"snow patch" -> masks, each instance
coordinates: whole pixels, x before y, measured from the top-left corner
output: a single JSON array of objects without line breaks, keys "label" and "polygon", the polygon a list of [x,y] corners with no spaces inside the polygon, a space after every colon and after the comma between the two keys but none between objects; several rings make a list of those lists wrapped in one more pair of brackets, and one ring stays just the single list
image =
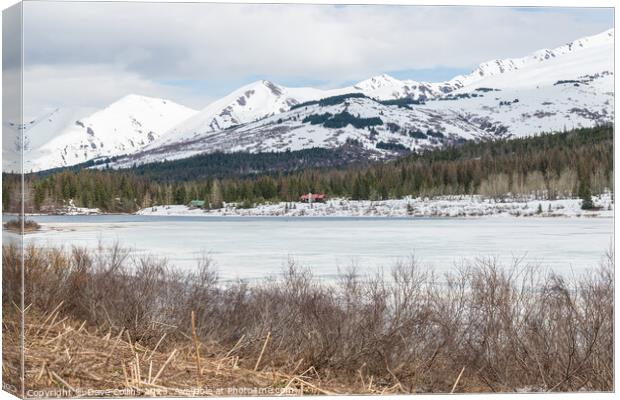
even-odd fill
[{"label": "snow patch", "polygon": [[505,199],[501,200],[479,196],[445,196],[433,198],[407,198],[395,200],[383,200],[377,201],[363,200],[331,199],[324,203],[309,204],[296,202],[292,203],[284,202],[258,205],[252,208],[240,208],[235,204],[226,204],[222,209],[208,210],[188,207],[184,205],[161,205],[142,209],[135,213],[139,215],[182,216],[272,216],[295,217],[469,217],[497,216],[505,217],[590,217],[613,218],[613,200],[610,193],[592,197],[599,210],[589,211],[581,210],[581,199],[538,200],[534,197]]}]

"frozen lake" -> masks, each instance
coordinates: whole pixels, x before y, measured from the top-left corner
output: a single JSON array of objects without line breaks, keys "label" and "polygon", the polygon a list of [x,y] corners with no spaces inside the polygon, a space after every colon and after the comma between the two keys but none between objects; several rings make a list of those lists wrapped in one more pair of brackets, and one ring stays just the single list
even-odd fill
[{"label": "frozen lake", "polygon": [[[550,267],[559,272],[580,272],[597,265],[604,253],[613,243],[613,218],[533,218],[485,217],[472,219],[444,218],[352,218],[214,217],[173,217],[167,216],[109,215],[105,216],[38,216],[33,218],[43,226],[41,231],[26,235],[26,241],[48,246],[97,246],[100,241],[105,245],[117,242],[133,251],[135,255],[154,254],[168,258],[171,264],[184,268],[192,268],[201,254],[209,254],[215,261],[222,279],[247,279],[260,278],[280,272],[290,258],[311,267],[317,276],[329,279],[337,275],[338,271],[355,264],[361,272],[371,272],[383,267],[387,269],[399,260],[404,260],[413,255],[425,265],[433,267],[439,272],[450,270],[457,262],[478,257],[496,257],[507,264],[516,257]],[[3,231],[3,242],[10,235]]]}]

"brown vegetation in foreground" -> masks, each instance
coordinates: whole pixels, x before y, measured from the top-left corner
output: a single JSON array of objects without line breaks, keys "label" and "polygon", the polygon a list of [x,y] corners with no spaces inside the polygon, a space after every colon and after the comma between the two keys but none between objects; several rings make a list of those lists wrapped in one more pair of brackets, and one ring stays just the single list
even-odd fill
[{"label": "brown vegetation in foreground", "polygon": [[[317,380],[312,369],[291,374],[279,371],[255,370],[241,366],[234,348],[227,351],[214,343],[174,340],[160,350],[157,346],[146,346],[134,341],[127,330],[122,329],[117,332],[108,328],[107,332],[87,326],[86,320],[81,322],[61,316],[58,308],[47,314],[26,315],[25,397],[44,397],[143,396],[185,396],[275,394],[330,394],[309,382]],[[4,358],[18,364],[20,358],[18,343],[13,340],[4,345]],[[14,320],[5,323],[5,333],[12,339],[18,338],[19,325]],[[252,388],[256,393],[235,391],[241,389]],[[199,360],[196,356],[196,342],[199,347]],[[161,348],[166,338],[165,333],[160,344]]]},{"label": "brown vegetation in foreground", "polygon": [[[22,230],[22,219],[13,219],[3,224],[4,228],[16,232],[20,233]],[[40,225],[36,222],[32,220],[23,220],[23,228],[24,232],[31,232],[40,229]]]},{"label": "brown vegetation in foreground", "polygon": [[[613,257],[607,257],[596,272],[572,281],[517,264],[504,269],[490,259],[475,261],[440,279],[414,262],[398,264],[388,276],[361,277],[350,271],[335,285],[318,282],[309,271],[292,263],[281,277],[258,283],[219,283],[209,259],[202,260],[194,271],[182,273],[170,268],[165,261],[152,258],[131,259],[127,252],[117,247],[94,252],[78,248],[67,250],[29,247],[25,253],[25,341],[26,389],[132,389],[143,394],[190,394],[182,390],[206,386],[216,394],[273,394],[277,392],[227,393],[228,388],[262,388],[321,393],[498,392],[519,391],[613,391]],[[19,306],[20,269],[17,248],[3,247],[3,303],[7,312]],[[17,382],[18,313],[4,314],[4,373],[6,382]]]}]

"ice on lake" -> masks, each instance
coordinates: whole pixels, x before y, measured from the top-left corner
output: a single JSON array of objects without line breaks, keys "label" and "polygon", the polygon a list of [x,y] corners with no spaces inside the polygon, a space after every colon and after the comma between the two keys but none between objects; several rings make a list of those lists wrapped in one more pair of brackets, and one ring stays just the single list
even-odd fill
[{"label": "ice on lake", "polygon": [[539,264],[559,272],[582,272],[597,265],[612,244],[613,218],[501,218],[487,217],[466,219],[452,218],[324,218],[179,217],[125,216],[42,216],[33,218],[43,226],[42,231],[26,235],[26,241],[48,246],[86,246],[94,248],[100,243],[107,245],[117,242],[137,256],[151,254],[168,258],[170,264],[183,268],[192,268],[201,256],[207,254],[215,261],[220,277],[224,279],[256,279],[280,273],[290,258],[310,267],[317,276],[329,279],[354,264],[362,274],[382,269],[387,270],[397,262],[413,256],[423,264],[441,272],[453,269],[456,263],[481,257],[494,257],[507,264],[520,257],[524,263]]}]

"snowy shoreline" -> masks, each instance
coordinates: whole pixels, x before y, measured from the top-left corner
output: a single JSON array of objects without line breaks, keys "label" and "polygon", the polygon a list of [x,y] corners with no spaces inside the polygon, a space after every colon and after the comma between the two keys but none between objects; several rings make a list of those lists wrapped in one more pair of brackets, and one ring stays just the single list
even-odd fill
[{"label": "snowy shoreline", "polygon": [[75,204],[73,199],[70,199],[68,203],[62,207],[58,208],[55,212],[47,213],[26,213],[26,216],[58,215],[76,216],[85,215],[118,215],[118,213],[106,213],[102,212],[99,208],[95,208],[77,207]]},{"label": "snowy shoreline", "polygon": [[249,216],[316,217],[473,217],[491,216],[524,217],[613,217],[613,203],[611,194],[605,194],[592,197],[598,209],[589,211],[581,210],[581,199],[538,200],[533,198],[509,198],[501,200],[476,196],[446,196],[431,198],[409,198],[377,201],[361,200],[331,199],[324,203],[307,204],[298,202],[262,204],[252,208],[238,208],[233,204],[227,204],[221,209],[207,210],[180,205],[164,205],[145,208],[137,211],[135,215],[174,216]]}]

